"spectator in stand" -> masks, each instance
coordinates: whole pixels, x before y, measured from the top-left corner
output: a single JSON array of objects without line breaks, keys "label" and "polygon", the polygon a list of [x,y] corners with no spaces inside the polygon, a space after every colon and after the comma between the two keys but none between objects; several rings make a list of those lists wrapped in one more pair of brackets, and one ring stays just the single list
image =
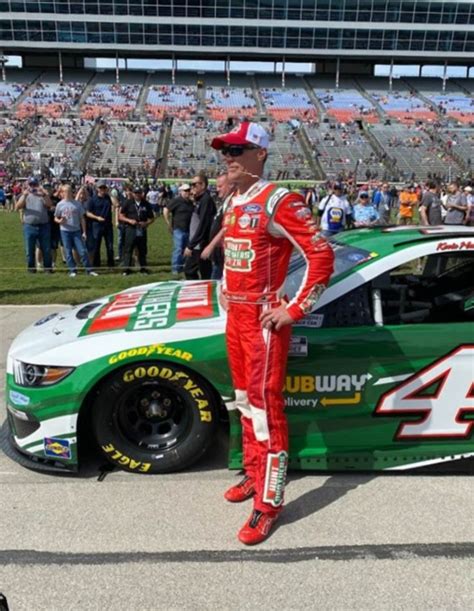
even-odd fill
[{"label": "spectator in stand", "polygon": [[71,185],[62,185],[58,191],[59,195],[62,199],[57,203],[55,211],[54,219],[60,230],[62,243],[64,248],[67,265],[69,269],[69,277],[77,277],[77,267],[74,255],[74,250],[76,251],[88,275],[93,276],[99,275],[92,270],[90,262],[88,257],[86,245],[86,229],[85,212],[81,202],[74,198],[73,191]]},{"label": "spectator in stand", "polygon": [[442,203],[440,197],[438,184],[434,181],[429,181],[427,184],[427,189],[423,194],[419,209],[421,224],[426,225],[442,225]]},{"label": "spectator in stand", "polygon": [[451,182],[448,186],[448,194],[445,205],[447,212],[444,220],[444,224],[449,225],[460,225],[464,224],[468,207],[466,197],[461,191],[457,182]]},{"label": "spectator in stand", "polygon": [[188,184],[184,184],[179,187],[177,196],[167,203],[163,210],[164,218],[173,237],[173,246],[171,262],[171,267],[172,275],[176,277],[183,272],[184,260],[183,254],[188,242],[190,225],[194,207],[191,197],[191,186]]},{"label": "spectator in stand", "polygon": [[220,280],[223,275],[224,254],[222,242],[223,238],[222,222],[224,210],[224,202],[234,189],[229,180],[227,172],[218,176],[216,180],[216,190],[218,197],[218,208],[212,223],[209,238],[209,244],[201,251],[201,259],[210,259],[212,263],[211,279],[216,280]]},{"label": "spectator in stand", "polygon": [[378,224],[379,218],[379,214],[374,204],[369,202],[369,193],[365,191],[360,192],[358,200],[353,207],[353,224],[355,228],[370,227]]},{"label": "spectator in stand", "polygon": [[113,231],[112,212],[113,206],[111,198],[108,192],[108,185],[104,182],[100,181],[97,185],[96,193],[90,198],[86,205],[86,215],[90,222],[90,232],[89,241],[90,255],[94,267],[100,267],[101,263],[101,249],[102,239],[104,239],[107,253],[107,263],[108,267],[114,267],[113,238]]},{"label": "spectator in stand", "polygon": [[208,178],[203,174],[198,174],[193,179],[191,184],[194,203],[193,213],[191,219],[190,230],[188,244],[183,253],[185,259],[184,266],[184,272],[187,280],[200,279],[210,279],[212,271],[212,263],[207,259],[201,259],[200,255],[203,249],[208,245],[211,226],[216,211],[216,207],[214,202],[208,191]]},{"label": "spectator in stand", "polygon": [[127,275],[131,274],[132,255],[135,248],[137,249],[140,268],[140,273],[147,274],[150,272],[146,269],[147,261],[147,228],[154,222],[155,218],[150,204],[146,201],[142,187],[137,186],[133,190],[131,199],[127,199],[121,206],[119,214],[119,222],[124,224],[124,249],[123,260],[124,270],[123,275]]},{"label": "spectator in stand", "polygon": [[400,193],[399,198],[399,204],[398,225],[411,225],[413,221],[413,210],[416,206],[418,202],[418,198],[415,192],[414,185],[409,184],[404,187]]},{"label": "spectator in stand", "polygon": [[6,208],[6,201],[7,203],[6,193],[3,185],[1,183],[0,186],[0,209],[4,211]]},{"label": "spectator in stand", "polygon": [[332,192],[322,199],[318,207],[318,217],[316,221],[318,228],[320,228],[323,234],[328,236],[336,234],[348,227],[352,221],[352,211],[351,206],[344,193],[344,187],[342,183],[336,182],[332,188]]},{"label": "spectator in stand", "polygon": [[20,210],[24,234],[28,272],[32,273],[36,273],[35,253],[37,242],[43,257],[44,267],[45,273],[53,273],[52,267],[50,234],[51,232],[48,211],[52,206],[51,200],[47,191],[39,185],[39,181],[35,178],[31,178],[28,182],[28,187],[24,189],[15,206],[15,210]]},{"label": "spectator in stand", "polygon": [[464,189],[464,193],[466,194],[467,210],[465,224],[472,227],[474,226],[474,199],[473,188],[470,186],[466,186]]}]

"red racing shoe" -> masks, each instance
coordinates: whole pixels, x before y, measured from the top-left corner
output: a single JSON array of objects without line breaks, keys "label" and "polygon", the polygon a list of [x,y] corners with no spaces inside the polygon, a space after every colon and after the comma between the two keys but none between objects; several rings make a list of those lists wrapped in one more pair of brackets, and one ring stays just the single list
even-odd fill
[{"label": "red racing shoe", "polygon": [[262,542],[269,537],[272,528],[278,517],[278,514],[271,514],[262,512],[254,509],[250,517],[246,523],[241,529],[238,534],[238,539],[246,545],[254,545]]},{"label": "red racing shoe", "polygon": [[224,494],[224,496],[227,501],[235,503],[242,502],[252,497],[255,493],[255,483],[253,479],[249,476],[245,476],[239,483],[229,488]]}]

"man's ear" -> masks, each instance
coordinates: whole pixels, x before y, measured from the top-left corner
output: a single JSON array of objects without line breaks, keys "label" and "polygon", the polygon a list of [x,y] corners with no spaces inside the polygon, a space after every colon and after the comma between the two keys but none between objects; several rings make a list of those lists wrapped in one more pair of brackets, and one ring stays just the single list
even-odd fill
[{"label": "man's ear", "polygon": [[263,148],[258,151],[257,158],[259,161],[263,161],[263,162],[267,159],[268,153],[267,149],[266,149]]}]

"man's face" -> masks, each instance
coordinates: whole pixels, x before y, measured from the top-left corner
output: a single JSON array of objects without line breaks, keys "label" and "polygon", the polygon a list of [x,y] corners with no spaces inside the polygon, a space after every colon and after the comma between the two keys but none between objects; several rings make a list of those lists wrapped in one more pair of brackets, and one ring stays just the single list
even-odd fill
[{"label": "man's face", "polygon": [[192,191],[194,197],[198,197],[203,194],[206,189],[206,185],[204,181],[201,177],[197,176],[195,177],[194,177],[191,183]]},{"label": "man's face", "polygon": [[382,187],[383,192],[388,192],[389,188],[388,184],[383,184]]},{"label": "man's face", "polygon": [[220,151],[227,166],[227,171],[228,181],[238,186],[241,182],[246,181],[250,178],[260,178],[262,174],[264,162],[266,157],[266,150],[252,145],[230,145],[222,148]]},{"label": "man's face", "polygon": [[457,185],[453,183],[450,183],[448,187],[448,191],[451,193],[456,193],[457,191]]},{"label": "man's face", "polygon": [[107,193],[108,191],[107,186],[100,186],[98,189],[98,196],[100,197],[104,197]]},{"label": "man's face", "polygon": [[216,190],[218,195],[221,200],[224,200],[229,194],[231,190],[231,185],[228,179],[227,175],[222,175],[216,178]]},{"label": "man's face", "polygon": [[179,192],[182,197],[187,200],[188,199],[189,199],[191,194],[191,190],[189,189],[181,189]]},{"label": "man's face", "polygon": [[133,197],[136,202],[140,202],[142,200],[143,194],[142,192],[133,192]]}]

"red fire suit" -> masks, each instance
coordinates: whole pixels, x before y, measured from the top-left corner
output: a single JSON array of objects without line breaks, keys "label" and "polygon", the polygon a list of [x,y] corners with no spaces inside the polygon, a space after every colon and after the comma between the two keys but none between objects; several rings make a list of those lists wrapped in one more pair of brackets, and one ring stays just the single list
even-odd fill
[{"label": "red fire suit", "polygon": [[243,459],[245,471],[255,482],[254,506],[257,510],[274,514],[278,512],[282,504],[288,457],[288,430],[284,407],[283,389],[292,325],[286,325],[277,331],[264,329],[259,319],[263,310],[280,306],[291,253],[295,247],[306,259],[306,270],[301,284],[295,296],[285,307],[295,322],[309,312],[328,282],[333,269],[334,254],[329,244],[317,235],[311,212],[301,196],[264,181],[259,181],[244,194],[231,196],[226,200],[223,224],[225,228],[224,245],[225,258],[223,292],[228,301],[227,338],[228,354],[235,392],[234,408],[241,412],[243,439]]}]

